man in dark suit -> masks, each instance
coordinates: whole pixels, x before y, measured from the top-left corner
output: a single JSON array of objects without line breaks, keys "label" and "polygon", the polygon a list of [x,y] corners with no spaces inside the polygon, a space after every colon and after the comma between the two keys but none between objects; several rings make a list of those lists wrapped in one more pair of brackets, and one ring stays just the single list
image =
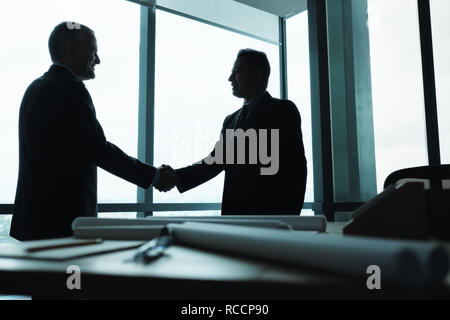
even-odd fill
[{"label": "man in dark suit", "polygon": [[[225,177],[222,204],[222,215],[293,214],[300,214],[304,200],[307,170],[301,128],[301,119],[297,108],[291,101],[275,99],[266,91],[270,72],[270,66],[265,53],[249,49],[244,49],[239,52],[229,79],[235,96],[244,99],[244,106],[225,118],[221,133],[222,139],[210,156],[191,166],[176,170],[177,187],[180,192],[185,192],[213,178],[225,169]],[[266,142],[260,134],[265,130],[267,135],[277,138],[275,132],[279,133],[278,139],[269,139],[268,150],[271,150],[271,158],[275,163],[271,163],[272,168],[267,168],[267,163],[260,158],[256,163],[250,161],[252,152],[258,149],[261,156],[261,148]],[[248,133],[249,138],[245,146],[246,164],[238,164],[236,147],[239,143],[229,144],[238,140],[234,137],[230,139],[225,138],[230,131],[238,133],[237,129],[242,129],[241,133]],[[218,156],[222,147],[225,160],[221,161]],[[233,155],[231,163],[226,160],[231,151]],[[257,134],[257,139],[252,142],[250,138],[252,134]],[[271,173],[264,174],[264,168]]]},{"label": "man in dark suit", "polygon": [[127,155],[115,145],[107,141],[101,126],[97,120],[93,103],[83,81],[95,78],[95,66],[100,63],[95,35],[92,30],[83,25],[68,22],[64,22],[55,27],[49,39],[49,50],[53,64],[43,76],[37,79],[27,88],[21,104],[19,116],[19,174],[10,235],[19,240],[32,240],[72,236],[71,223],[78,216],[97,216],[97,166],[143,188],[147,188],[152,184],[156,185],[168,183],[174,177],[166,171],[155,168]]}]

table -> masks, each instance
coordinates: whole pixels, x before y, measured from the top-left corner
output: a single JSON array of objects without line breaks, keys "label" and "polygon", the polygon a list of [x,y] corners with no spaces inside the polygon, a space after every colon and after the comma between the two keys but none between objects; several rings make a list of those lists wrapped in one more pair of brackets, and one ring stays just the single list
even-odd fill
[{"label": "table", "polygon": [[[137,263],[132,260],[135,249],[133,249],[58,262],[29,260],[13,258],[0,258],[0,294],[30,295],[35,298],[88,299],[406,299],[410,298],[429,299],[450,299],[450,275],[442,286],[425,288],[406,288],[383,286],[381,290],[368,290],[365,281],[345,278],[334,274],[327,274],[313,270],[305,270],[295,267],[220,253],[174,245],[168,249],[165,256],[149,264]],[[71,274],[67,272],[68,266],[76,265],[80,268],[81,289],[68,290],[67,281]],[[343,224],[329,223],[328,232],[338,233],[342,230]]]}]

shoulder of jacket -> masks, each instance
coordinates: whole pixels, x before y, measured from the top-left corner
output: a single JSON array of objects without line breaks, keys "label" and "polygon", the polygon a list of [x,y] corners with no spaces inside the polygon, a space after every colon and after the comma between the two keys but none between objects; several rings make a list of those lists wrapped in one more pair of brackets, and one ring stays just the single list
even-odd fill
[{"label": "shoulder of jacket", "polygon": [[279,114],[294,114],[298,113],[298,109],[294,103],[290,100],[286,99],[281,99],[271,97],[268,104],[271,111],[275,111]]},{"label": "shoulder of jacket", "polygon": [[238,109],[232,113],[226,116],[224,120],[224,124],[226,124],[237,116],[238,116],[239,112],[240,112],[241,108]]}]

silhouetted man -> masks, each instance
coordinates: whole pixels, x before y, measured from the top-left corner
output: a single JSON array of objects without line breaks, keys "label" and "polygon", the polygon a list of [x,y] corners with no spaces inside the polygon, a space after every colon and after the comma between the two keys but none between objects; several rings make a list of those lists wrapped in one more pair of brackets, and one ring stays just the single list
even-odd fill
[{"label": "silhouetted man", "polygon": [[83,81],[95,78],[95,68],[100,62],[97,52],[97,45],[94,32],[86,26],[75,23],[64,22],[55,27],[49,38],[49,51],[53,64],[43,76],[37,79],[27,88],[21,104],[19,118],[19,174],[10,235],[19,240],[30,240],[72,236],[71,223],[77,216],[97,216],[97,166],[143,188],[147,188],[152,184],[167,184],[175,177],[165,170],[157,169],[128,156],[116,146],[106,140],[101,126],[97,120],[93,103]]},{"label": "silhouetted man", "polygon": [[[244,106],[224,119],[221,135],[221,139],[213,152],[199,163],[175,171],[177,179],[177,187],[180,192],[185,192],[213,178],[224,170],[225,176],[222,204],[222,215],[259,214],[300,214],[304,200],[307,172],[301,128],[301,119],[297,108],[291,101],[275,99],[266,91],[270,72],[270,66],[265,53],[249,49],[239,51],[229,79],[235,96],[244,99]],[[244,154],[246,161],[243,165]],[[246,145],[241,142],[247,140]]]}]

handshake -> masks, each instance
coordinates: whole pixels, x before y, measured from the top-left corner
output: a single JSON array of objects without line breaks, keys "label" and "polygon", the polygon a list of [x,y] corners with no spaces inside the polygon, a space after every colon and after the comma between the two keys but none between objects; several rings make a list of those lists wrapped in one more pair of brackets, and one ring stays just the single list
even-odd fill
[{"label": "handshake", "polygon": [[166,165],[163,165],[157,169],[160,171],[160,175],[158,180],[155,184],[154,186],[157,190],[161,192],[165,192],[170,191],[173,187],[177,185],[177,178],[175,172],[171,167]]}]

